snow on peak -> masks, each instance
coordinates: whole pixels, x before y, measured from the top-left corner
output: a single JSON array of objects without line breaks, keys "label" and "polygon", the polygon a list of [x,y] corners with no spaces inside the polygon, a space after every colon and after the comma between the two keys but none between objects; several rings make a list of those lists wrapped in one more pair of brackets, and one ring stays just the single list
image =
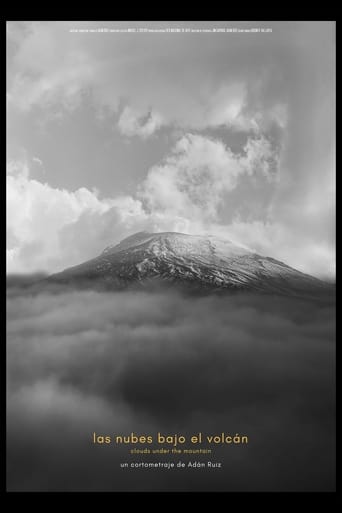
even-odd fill
[{"label": "snow on peak", "polygon": [[104,250],[103,255],[112,254],[131,249],[143,247],[156,256],[164,256],[168,254],[172,254],[179,257],[200,257],[210,259],[218,259],[225,260],[225,259],[253,253],[250,249],[226,239],[209,235],[192,235],[176,232],[166,232],[154,233],[143,231],[134,234],[126,238],[116,245],[109,246]]},{"label": "snow on peak", "polygon": [[107,283],[111,283],[113,287],[125,287],[133,283],[148,284],[150,280],[160,279],[167,283],[186,283],[190,286],[197,286],[204,289],[212,287],[220,289],[245,289],[281,293],[293,293],[314,288],[319,285],[319,281],[292,268],[277,260],[259,255],[248,248],[221,237],[209,235],[191,235],[174,232],[153,233],[144,231],[136,233],[122,240],[119,244],[107,247],[101,255],[76,267],[65,270],[58,279],[70,279],[70,275],[79,280],[83,277],[102,280]]}]

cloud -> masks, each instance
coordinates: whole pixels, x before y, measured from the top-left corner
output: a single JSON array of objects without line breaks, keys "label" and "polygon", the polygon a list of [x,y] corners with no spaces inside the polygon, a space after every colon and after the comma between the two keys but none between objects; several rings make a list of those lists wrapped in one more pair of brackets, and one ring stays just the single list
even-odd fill
[{"label": "cloud", "polygon": [[279,148],[273,148],[269,140],[264,137],[260,137],[258,138],[248,138],[247,142],[244,148],[245,156],[241,159],[241,163],[244,170],[248,175],[258,174],[258,173],[265,177],[270,181],[277,178],[280,156]]},{"label": "cloud", "polygon": [[[111,209],[117,214],[118,219],[127,220],[130,215],[136,215],[139,210],[139,202],[135,202],[132,198],[118,197],[114,199],[99,199],[96,191],[92,192],[85,188],[81,188],[73,192],[52,187],[30,177],[28,163],[11,161],[8,166],[7,187],[7,266],[8,272],[23,272],[51,270],[57,266],[70,264],[74,246],[77,245],[77,233],[69,243],[69,248],[61,245],[60,233],[66,227],[74,223],[82,216],[92,216],[95,220]],[[80,259],[81,255],[78,249],[76,258]],[[75,264],[80,261],[76,259]]]},{"label": "cloud", "polygon": [[[75,22],[59,22],[54,24],[34,22],[24,25],[11,21],[8,36],[9,43],[14,45],[13,57],[9,71],[8,99],[10,107],[27,112],[42,105],[56,116],[56,107],[61,112],[79,107],[82,103],[85,92],[89,92],[94,105],[100,112],[117,113],[123,105],[117,128],[126,136],[148,137],[162,126],[174,125],[187,130],[211,128],[221,126],[240,131],[257,132],[273,124],[284,127],[286,116],[279,115],[278,100],[270,105],[266,105],[263,88],[259,79],[260,69],[257,64],[262,58],[263,50],[257,45],[251,55],[248,76],[241,72],[235,56],[238,41],[230,41],[229,47],[220,37],[213,36],[210,45],[205,44],[201,36],[181,35],[157,35],[111,34],[105,37],[101,34],[83,34],[70,32],[75,26]],[[199,50],[207,68],[203,69],[201,60],[197,56]],[[97,27],[97,23],[87,22],[88,27]],[[82,28],[85,23],[77,22],[78,27]],[[281,108],[286,111],[286,105],[284,100]],[[146,116],[145,122],[140,120]]]},{"label": "cloud", "polygon": [[[111,244],[141,228],[152,230],[175,230],[193,233],[212,233],[230,237],[302,270],[324,278],[334,276],[335,248],[335,156],[334,26],[327,22],[273,22],[273,34],[211,34],[99,34],[69,32],[74,28],[98,28],[97,22],[41,22],[9,22],[8,27],[8,101],[9,117],[24,119],[31,114],[41,122],[44,116],[62,120],[71,110],[92,107],[103,122],[115,123],[122,136],[140,138],[144,141],[132,141],[139,161],[139,143],[149,152],[148,144],[158,143],[158,136],[177,137],[178,141],[173,149],[148,170],[146,178],[127,177],[139,190],[130,197],[103,199],[89,190],[79,189],[96,208],[69,206],[82,203],[75,191],[61,191],[31,178],[25,183],[14,177],[10,181],[13,220],[9,233],[9,267],[11,271],[44,269],[54,271],[96,255],[104,245]],[[27,206],[27,196],[40,197],[47,192],[65,206],[55,209],[61,219],[50,223],[51,209],[40,201],[42,215],[31,201],[31,218],[23,220],[25,229],[20,228],[21,198]],[[57,242],[47,228],[49,224],[58,231]],[[83,250],[65,247],[76,240]],[[109,27],[124,28],[125,24],[112,22]],[[90,230],[91,237],[82,234],[82,228]]]},{"label": "cloud", "polygon": [[[270,220],[265,222],[259,221],[243,221],[237,217],[226,227],[216,225],[212,230],[219,234],[224,235],[228,232],[230,237],[238,241],[246,241],[249,247],[258,253],[272,256],[272,257],[284,262],[296,269],[328,281],[333,281],[336,273],[336,266],[333,243],[329,239],[317,241],[316,235],[309,230],[301,232],[294,229],[281,220]],[[301,223],[300,218],[293,223]]]},{"label": "cloud", "polygon": [[271,162],[276,160],[269,143],[264,137],[254,141],[248,140],[243,155],[235,154],[221,142],[198,135],[188,134],[178,140],[170,156],[161,165],[151,168],[136,197],[126,196],[100,199],[97,192],[82,188],[73,192],[52,187],[30,177],[29,167],[26,162],[10,161],[8,167],[7,190],[8,272],[49,271],[79,263],[102,251],[104,247],[125,237],[130,233],[144,229],[150,229],[154,231],[184,229],[194,230],[192,219],[196,219],[199,232],[205,231],[209,222],[217,221],[219,208],[228,193],[236,187],[240,175],[258,173],[270,177]]},{"label": "cloud", "polygon": [[150,112],[146,115],[148,116],[140,115],[127,106],[126,106],[120,116],[118,123],[118,127],[120,131],[123,135],[129,136],[133,136],[135,135],[143,137],[141,138],[146,138],[152,135],[155,131],[159,129],[162,124],[162,119],[157,113]]},{"label": "cloud", "polygon": [[[334,305],[330,300],[318,298],[314,301],[247,295],[193,298],[171,293],[110,293],[43,288],[35,289],[17,279],[8,284],[8,490],[33,491],[203,490],[248,491],[332,491],[334,487]],[[137,472],[120,473],[119,462],[137,460],[124,449],[116,447],[94,447],[91,443],[92,432],[114,434],[151,433],[155,436],[158,431],[188,435],[200,431],[205,433],[230,432],[247,434],[251,440],[249,446],[213,450],[212,459],[223,461],[224,469],[218,474],[185,472],[180,474]],[[295,457],[297,472],[292,472]]]},{"label": "cloud", "polygon": [[242,154],[235,154],[220,141],[199,135],[187,134],[176,143],[172,153],[161,165],[153,167],[148,173],[139,196],[146,201],[148,209],[153,212],[163,212],[170,216],[176,215],[191,219],[199,219],[204,222],[208,220],[217,218],[218,209],[230,191],[236,188],[240,176],[244,174],[251,175],[260,173],[270,179],[277,168],[277,156],[270,144],[264,137],[257,139],[248,139]]},{"label": "cloud", "polygon": [[[229,219],[222,219],[222,208],[229,200],[230,196],[244,178],[253,180],[258,179],[258,183],[275,183],[279,180],[280,148],[264,137],[249,137],[241,153],[235,153],[220,140],[189,133],[178,139],[169,155],[158,165],[151,168],[134,196],[121,196],[110,198],[100,198],[97,192],[82,188],[73,192],[54,188],[30,177],[28,162],[10,161],[8,167],[7,190],[7,217],[8,221],[7,266],[8,272],[35,272],[40,271],[55,272],[69,266],[78,264],[97,255],[108,245],[117,243],[128,235],[138,231],[178,231],[187,233],[219,235],[248,246],[256,252],[282,260],[298,269],[329,280],[335,273],[333,250],[329,237],[318,244],[315,235],[311,231],[304,207],[295,222],[297,226],[303,224],[303,233],[293,229],[285,222],[272,215],[274,200],[271,195],[265,209],[266,221],[240,218],[239,211],[235,211]],[[315,200],[307,213],[311,220],[314,208],[317,213],[316,227],[331,204],[326,205]]]},{"label": "cloud", "polygon": [[[28,111],[38,104],[48,107],[60,102],[63,108],[70,109],[77,107],[82,99],[81,90],[92,82],[92,76],[96,69],[96,64],[94,60],[87,57],[87,53],[79,49],[65,48],[65,33],[68,23],[63,28],[57,24],[29,22],[25,25],[13,23],[8,23],[10,30],[8,34],[9,43],[11,42],[14,34],[15,42],[20,40],[13,57],[13,73],[9,73],[9,82],[8,99],[9,103],[24,111]],[[22,31],[21,38],[17,35]]]},{"label": "cloud", "polygon": [[43,164],[42,160],[37,157],[34,157],[32,158],[33,162],[37,163],[39,166],[43,166]]}]

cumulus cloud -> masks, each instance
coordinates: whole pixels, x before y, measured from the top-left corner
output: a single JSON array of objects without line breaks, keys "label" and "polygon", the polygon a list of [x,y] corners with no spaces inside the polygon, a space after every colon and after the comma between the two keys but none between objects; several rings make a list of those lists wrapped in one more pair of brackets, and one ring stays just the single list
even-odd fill
[{"label": "cumulus cloud", "polygon": [[[56,188],[30,177],[28,163],[11,161],[8,166],[7,185],[7,260],[8,271],[26,272],[51,269],[55,266],[70,263],[70,255],[73,245],[77,243],[77,239],[70,242],[69,248],[61,247],[60,233],[65,227],[76,222],[80,217],[88,215],[98,219],[105,213],[112,209],[117,215],[118,219],[126,220],[131,215],[139,213],[139,203],[130,198],[120,197],[113,199],[99,199],[97,192],[82,188],[73,192]],[[79,251],[76,258],[80,257]]]},{"label": "cumulus cloud", "polygon": [[81,188],[73,192],[54,188],[31,177],[27,163],[10,161],[8,168],[7,192],[8,236],[8,272],[52,270],[56,267],[72,265],[91,257],[105,247],[130,233],[143,229],[164,230],[189,229],[194,232],[193,219],[197,219],[197,229],[200,233],[208,229],[208,222],[217,221],[219,208],[228,193],[236,187],[240,175],[262,175],[271,179],[277,156],[266,138],[248,139],[242,154],[235,154],[220,141],[193,134],[187,134],[179,139],[170,155],[161,165],[151,168],[136,197],[129,196],[100,199],[96,191]]},{"label": "cumulus cloud", "polygon": [[[169,155],[159,164],[151,168],[134,196],[121,196],[110,198],[100,198],[97,192],[83,187],[73,192],[54,188],[31,177],[28,162],[10,161],[8,167],[7,190],[7,264],[9,272],[56,271],[94,257],[108,245],[116,243],[134,232],[145,230],[154,231],[178,231],[187,233],[219,235],[248,246],[256,252],[277,258],[300,270],[325,278],[331,278],[335,272],[331,241],[328,236],[318,244],[315,234],[305,228],[314,214],[311,208],[307,213],[303,208],[300,216],[295,219],[296,226],[303,224],[303,232],[299,233],[280,218],[272,215],[273,203],[270,197],[267,218],[263,221],[240,218],[238,210],[230,219],[222,220],[221,209],[244,177],[266,183],[275,183],[279,180],[280,148],[263,136],[249,137],[241,153],[234,152],[220,140],[189,133],[178,139]],[[317,215],[316,226],[322,221],[322,213],[333,206],[315,202],[313,206]]]},{"label": "cumulus cloud", "polygon": [[[240,491],[332,491],[334,487],[334,306],[332,301],[318,297],[315,301],[248,295],[194,298],[172,293],[111,293],[30,287],[18,278],[8,283],[8,490],[31,491],[209,490]],[[144,471],[120,471],[118,462],[142,460],[129,454],[126,447],[93,447],[90,440],[93,432],[110,434],[151,433],[155,436],[158,431],[178,434],[230,432],[248,434],[250,441],[248,447],[237,446],[214,450],[209,459],[223,462],[223,470],[218,473],[185,471],[181,474]],[[207,456],[196,456],[196,460],[208,460]],[[143,459],[152,462],[155,456]],[[294,458],[297,471],[293,473]]]},{"label": "cumulus cloud", "polygon": [[235,189],[240,175],[244,174],[255,175],[260,172],[268,177],[272,177],[271,170],[276,172],[276,153],[272,149],[270,143],[264,137],[247,141],[242,155],[234,153],[220,141],[199,135],[187,134],[178,141],[174,148],[172,153],[161,165],[153,167],[149,172],[145,181],[140,195],[147,203],[148,208],[152,211],[161,211],[170,215],[180,215],[189,219],[198,218],[204,221],[216,218],[219,206],[225,198],[227,193]]}]

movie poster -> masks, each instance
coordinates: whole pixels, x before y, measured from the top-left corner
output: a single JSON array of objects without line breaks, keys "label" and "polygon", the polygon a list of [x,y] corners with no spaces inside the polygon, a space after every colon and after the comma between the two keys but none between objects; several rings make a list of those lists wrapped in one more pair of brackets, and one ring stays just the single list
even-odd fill
[{"label": "movie poster", "polygon": [[7,492],[334,492],[335,484],[335,22],[321,21],[225,21],[7,21]]}]

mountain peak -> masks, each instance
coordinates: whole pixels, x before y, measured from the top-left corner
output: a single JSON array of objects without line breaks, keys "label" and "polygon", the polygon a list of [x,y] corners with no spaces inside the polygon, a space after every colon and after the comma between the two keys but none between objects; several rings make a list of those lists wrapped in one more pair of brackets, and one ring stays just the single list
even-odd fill
[{"label": "mountain peak", "polygon": [[156,282],[204,291],[217,290],[252,290],[261,292],[284,293],[298,293],[314,289],[323,285],[319,280],[298,271],[275,259],[259,255],[248,248],[226,239],[210,235],[192,235],[175,232],[161,232],[155,233],[143,231],[129,236],[116,245],[109,246],[96,258],[52,276],[53,280],[75,283],[84,281],[101,282],[114,289],[121,289],[133,286],[144,287]]},{"label": "mountain peak", "polygon": [[153,235],[149,232],[145,231],[141,231],[129,236],[124,239],[118,244],[114,244],[106,247],[102,253],[102,254],[106,254],[110,253],[113,249],[118,248],[123,249],[127,247],[133,246],[136,244],[138,244],[151,235]]},{"label": "mountain peak", "polygon": [[231,253],[239,254],[252,252],[249,248],[235,243],[227,239],[218,237],[211,235],[192,235],[179,232],[153,232],[141,231],[130,236],[124,239],[118,244],[109,246],[101,254],[106,255],[119,252],[133,247],[137,247],[146,244],[157,254],[164,251],[172,251],[180,255],[193,253],[193,255],[206,253],[211,254],[222,252],[222,256]]}]

